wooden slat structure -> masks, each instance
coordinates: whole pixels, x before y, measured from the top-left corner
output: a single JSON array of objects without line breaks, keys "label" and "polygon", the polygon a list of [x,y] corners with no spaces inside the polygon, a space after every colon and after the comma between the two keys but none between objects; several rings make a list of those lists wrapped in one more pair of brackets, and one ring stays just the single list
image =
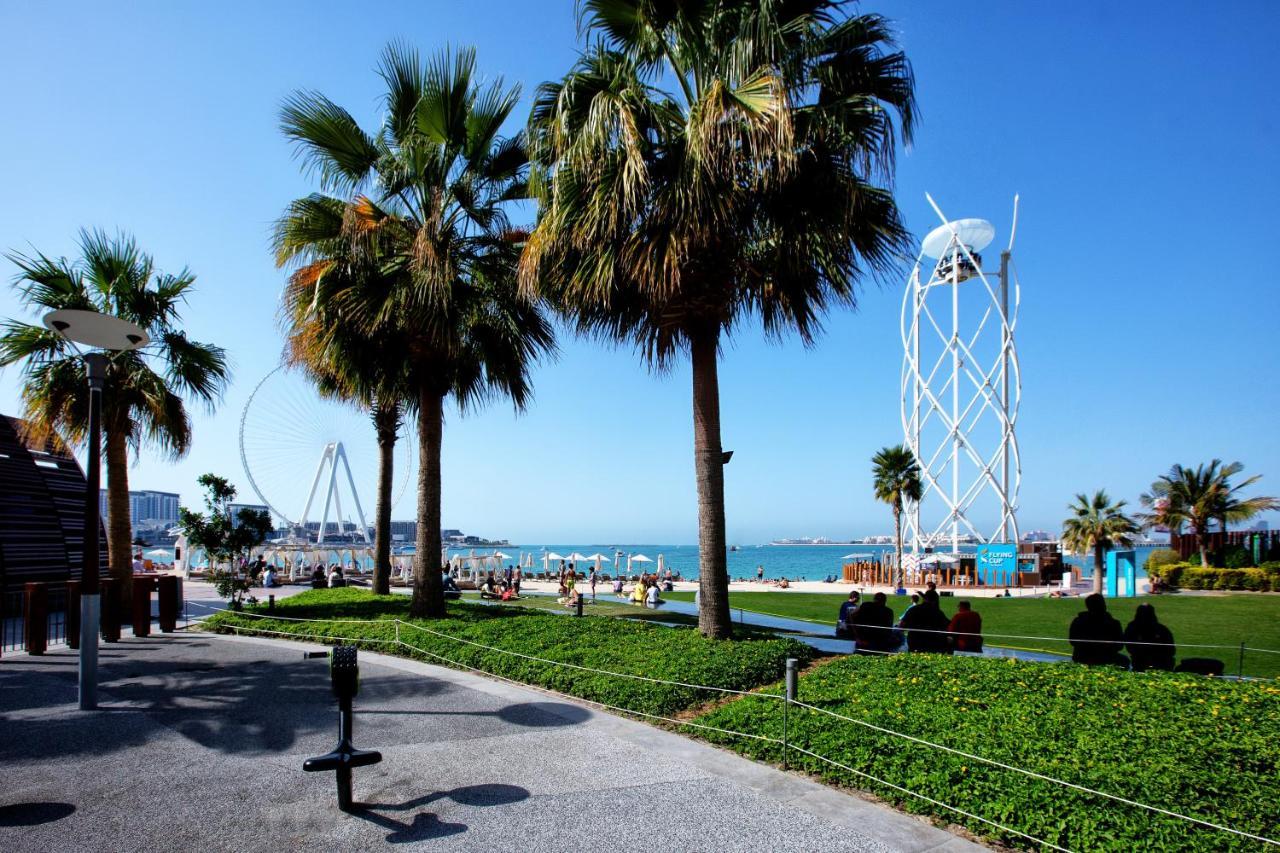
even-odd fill
[{"label": "wooden slat structure", "polygon": [[[83,533],[86,487],[84,475],[75,457],[61,441],[52,438],[44,447],[30,447],[22,433],[22,421],[0,415],[0,591],[20,590],[28,582],[42,581],[57,584],[79,579],[83,560]],[[105,533],[100,525],[100,565],[104,576],[107,571]]]},{"label": "wooden slat structure", "polygon": [[[1280,560],[1280,531],[1263,530],[1256,531],[1229,531],[1225,533],[1218,531],[1205,533],[1207,551],[1211,554],[1219,552],[1226,546],[1238,546],[1255,553],[1255,543],[1260,562]],[[1171,535],[1170,549],[1177,551],[1183,560],[1199,562],[1199,548],[1195,535],[1188,533]]]}]

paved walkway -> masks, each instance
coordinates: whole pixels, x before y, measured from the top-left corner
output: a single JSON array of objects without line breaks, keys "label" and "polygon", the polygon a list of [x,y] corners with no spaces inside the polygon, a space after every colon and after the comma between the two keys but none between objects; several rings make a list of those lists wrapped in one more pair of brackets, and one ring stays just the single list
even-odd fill
[{"label": "paved walkway", "polygon": [[383,763],[355,771],[355,797],[369,807],[353,816],[336,810],[333,775],[301,772],[303,758],[328,752],[336,741],[336,713],[325,660],[303,660],[299,643],[194,634],[128,638],[101,651],[101,711],[84,713],[75,708],[76,653],[62,648],[42,657],[5,656],[0,666],[0,851],[349,850],[400,842],[430,850],[495,849],[529,850],[956,851],[979,848],[914,818],[674,734],[496,681],[397,658],[361,653],[362,689],[356,701],[355,744],[383,751]]}]

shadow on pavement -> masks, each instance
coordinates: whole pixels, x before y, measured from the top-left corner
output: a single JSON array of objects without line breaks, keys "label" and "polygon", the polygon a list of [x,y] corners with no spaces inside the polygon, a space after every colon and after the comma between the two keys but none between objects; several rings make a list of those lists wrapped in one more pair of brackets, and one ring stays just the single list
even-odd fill
[{"label": "shadow on pavement", "polygon": [[416,813],[408,824],[377,812],[402,812],[416,809],[441,799],[448,799],[465,806],[482,807],[506,805],[522,801],[531,795],[524,787],[502,784],[465,786],[444,792],[434,792],[399,804],[365,803],[355,815],[388,830],[386,841],[390,843],[403,843],[435,839],[465,832],[468,828],[466,824],[441,821],[439,817],[429,812]]},{"label": "shadow on pavement", "polygon": [[28,827],[60,820],[74,813],[77,808],[72,804],[60,802],[26,802],[0,806],[0,827]]}]

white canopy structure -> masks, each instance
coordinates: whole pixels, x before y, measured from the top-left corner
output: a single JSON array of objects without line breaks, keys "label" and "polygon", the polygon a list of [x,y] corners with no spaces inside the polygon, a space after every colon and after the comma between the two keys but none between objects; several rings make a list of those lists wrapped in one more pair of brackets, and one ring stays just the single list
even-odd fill
[{"label": "white canopy structure", "polygon": [[595,554],[591,555],[586,559],[594,560],[596,572],[600,572],[602,569],[602,563],[607,562],[611,562],[610,558],[600,553]]}]

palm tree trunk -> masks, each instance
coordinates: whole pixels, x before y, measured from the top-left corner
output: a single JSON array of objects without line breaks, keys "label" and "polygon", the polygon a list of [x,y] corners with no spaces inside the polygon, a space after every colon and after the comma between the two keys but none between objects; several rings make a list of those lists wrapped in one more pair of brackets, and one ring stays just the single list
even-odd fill
[{"label": "palm tree trunk", "polygon": [[413,591],[410,616],[417,618],[437,618],[445,615],[440,557],[441,553],[441,456],[443,421],[443,395],[427,387],[422,387],[419,398],[418,431],[420,465],[418,477],[416,551]]},{"label": "palm tree trunk", "polygon": [[691,349],[696,477],[699,514],[699,630],[703,635],[713,638],[728,638],[732,631],[729,603],[724,502],[724,479],[719,414],[718,366],[718,327],[691,338]]},{"label": "palm tree trunk", "polygon": [[[109,575],[115,582],[113,586],[118,607],[127,608],[131,598],[132,566],[132,547],[126,434],[124,430],[108,428],[104,439],[107,474],[107,528]],[[126,608],[117,612],[128,613]]]},{"label": "palm tree trunk", "polygon": [[391,538],[391,510],[394,469],[394,454],[399,422],[399,403],[376,405],[374,417],[379,453],[379,466],[374,544],[373,593],[381,595],[389,594]]},{"label": "palm tree trunk", "polygon": [[1092,592],[1096,594],[1103,594],[1103,587],[1105,566],[1104,557],[1104,550],[1101,544],[1094,544],[1094,570],[1092,584]]},{"label": "palm tree trunk", "polygon": [[1200,554],[1201,562],[1201,566],[1206,569],[1209,565],[1207,543],[1207,536],[1204,523],[1196,523],[1195,528],[1195,533],[1197,545]]},{"label": "palm tree trunk", "polygon": [[897,562],[895,570],[894,586],[895,592],[904,587],[905,575],[903,568],[903,559],[904,555],[901,528],[901,501],[895,503],[893,509],[895,528],[895,535]]}]

